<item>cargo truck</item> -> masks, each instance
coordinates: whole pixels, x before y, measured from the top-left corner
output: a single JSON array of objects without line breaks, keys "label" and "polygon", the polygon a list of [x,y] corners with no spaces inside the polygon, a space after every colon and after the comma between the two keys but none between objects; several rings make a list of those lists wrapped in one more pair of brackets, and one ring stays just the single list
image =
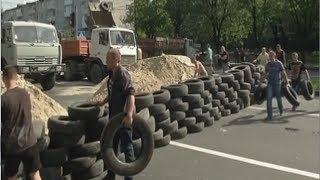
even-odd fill
[{"label": "cargo truck", "polygon": [[120,50],[122,61],[121,59],[121,64],[131,64],[137,61],[137,49],[134,32],[128,29],[115,27],[107,27],[105,28],[96,28],[92,30],[91,36],[90,40],[79,38],[75,39],[63,40],[61,41],[62,47],[63,61],[66,65],[64,76],[65,80],[69,81],[78,80],[87,77],[91,81],[96,84],[102,81],[103,78],[107,76],[106,57],[108,51],[112,48],[116,48]]},{"label": "cargo truck", "polygon": [[63,71],[64,67],[62,63],[62,52],[55,27],[51,25],[47,24],[28,21],[9,21],[1,23],[1,70],[7,65],[13,65],[17,67],[20,74],[24,74],[25,76],[33,79],[41,84],[43,90],[49,90],[53,88],[55,84],[57,74]]}]

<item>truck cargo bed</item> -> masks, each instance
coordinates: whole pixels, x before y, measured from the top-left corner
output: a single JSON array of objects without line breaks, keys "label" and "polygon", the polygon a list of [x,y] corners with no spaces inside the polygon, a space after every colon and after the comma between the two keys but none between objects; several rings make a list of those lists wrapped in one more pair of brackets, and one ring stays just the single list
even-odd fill
[{"label": "truck cargo bed", "polygon": [[64,40],[61,42],[62,48],[63,59],[64,58],[78,56],[89,56],[90,54],[90,40],[82,39],[75,39],[73,40]]}]

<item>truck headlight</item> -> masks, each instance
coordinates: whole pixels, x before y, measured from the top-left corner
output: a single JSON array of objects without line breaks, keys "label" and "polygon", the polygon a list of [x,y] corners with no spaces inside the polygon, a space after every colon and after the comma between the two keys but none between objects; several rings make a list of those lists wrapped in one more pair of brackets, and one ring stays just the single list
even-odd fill
[{"label": "truck headlight", "polygon": [[59,72],[63,70],[62,67],[63,66],[56,66],[56,71],[60,71]]},{"label": "truck headlight", "polygon": [[30,71],[30,67],[22,67],[21,69],[21,73],[25,74],[23,73],[29,73]]}]

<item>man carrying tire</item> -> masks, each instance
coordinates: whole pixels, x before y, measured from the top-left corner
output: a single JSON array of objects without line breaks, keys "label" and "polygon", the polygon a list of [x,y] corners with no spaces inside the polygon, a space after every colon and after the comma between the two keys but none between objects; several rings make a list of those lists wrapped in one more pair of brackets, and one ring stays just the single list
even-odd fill
[{"label": "man carrying tire", "polygon": [[276,55],[274,51],[270,51],[269,54],[269,61],[266,65],[265,69],[268,82],[267,87],[267,116],[266,120],[272,120],[272,103],[273,95],[275,95],[277,100],[280,116],[282,115],[283,111],[282,99],[281,94],[281,77],[283,76],[285,80],[286,85],[288,85],[288,79],[283,65],[280,61],[276,59]]},{"label": "man carrying tire", "polygon": [[31,106],[31,102],[30,97],[27,91],[17,86],[17,71],[15,67],[11,66],[6,66],[3,71],[3,81],[5,85],[7,90],[1,97],[1,122],[3,126],[2,131],[2,142],[5,146],[5,156],[4,175],[10,180],[17,179],[17,175],[20,163],[23,163],[25,172],[27,173],[32,180],[41,180],[39,169],[41,168],[41,164],[38,146],[32,123]]},{"label": "man carrying tire", "polygon": [[[293,52],[295,53],[292,53],[292,60],[289,65],[289,68],[291,76],[291,84],[294,89],[295,90],[297,94],[299,94],[301,90],[301,76],[302,72],[306,72],[305,73],[307,77],[307,80],[310,80],[310,77],[308,72],[303,62],[301,61],[299,61],[299,57],[297,52]],[[292,111],[295,111],[297,107],[298,106],[293,106],[292,109]]]},{"label": "man carrying tire", "polygon": [[[132,118],[134,110],[135,100],[134,96],[135,90],[132,83],[130,75],[126,69],[120,65],[121,59],[121,55],[118,49],[113,48],[108,51],[106,59],[107,67],[108,67],[109,79],[107,83],[108,97],[100,104],[104,104],[109,101],[109,117],[110,119],[120,113],[125,112],[126,114],[125,118],[122,120],[123,126],[117,133],[114,138],[113,143],[114,141],[113,147],[116,154],[118,153],[118,146],[120,142],[121,152],[125,152],[125,159],[127,163],[133,162],[135,160],[133,147],[132,140],[132,124],[133,118]],[[107,180],[115,180],[115,175],[112,171],[108,171]],[[124,180],[132,180],[132,177],[125,177]]]}]

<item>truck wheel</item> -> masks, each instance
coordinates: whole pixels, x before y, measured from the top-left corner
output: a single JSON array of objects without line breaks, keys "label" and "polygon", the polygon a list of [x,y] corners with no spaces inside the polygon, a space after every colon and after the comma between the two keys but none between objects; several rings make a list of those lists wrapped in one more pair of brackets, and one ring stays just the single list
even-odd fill
[{"label": "truck wheel", "polygon": [[73,81],[75,77],[74,70],[73,70],[74,68],[72,63],[71,62],[67,62],[66,65],[64,75],[64,79],[67,81]]},{"label": "truck wheel", "polygon": [[56,80],[56,75],[55,73],[51,73],[49,74],[48,74],[42,77],[40,83],[44,91],[46,91],[52,89],[54,87]]},{"label": "truck wheel", "polygon": [[93,83],[96,84],[100,83],[103,80],[104,76],[104,72],[102,68],[97,64],[92,64],[90,68],[90,78]]}]

